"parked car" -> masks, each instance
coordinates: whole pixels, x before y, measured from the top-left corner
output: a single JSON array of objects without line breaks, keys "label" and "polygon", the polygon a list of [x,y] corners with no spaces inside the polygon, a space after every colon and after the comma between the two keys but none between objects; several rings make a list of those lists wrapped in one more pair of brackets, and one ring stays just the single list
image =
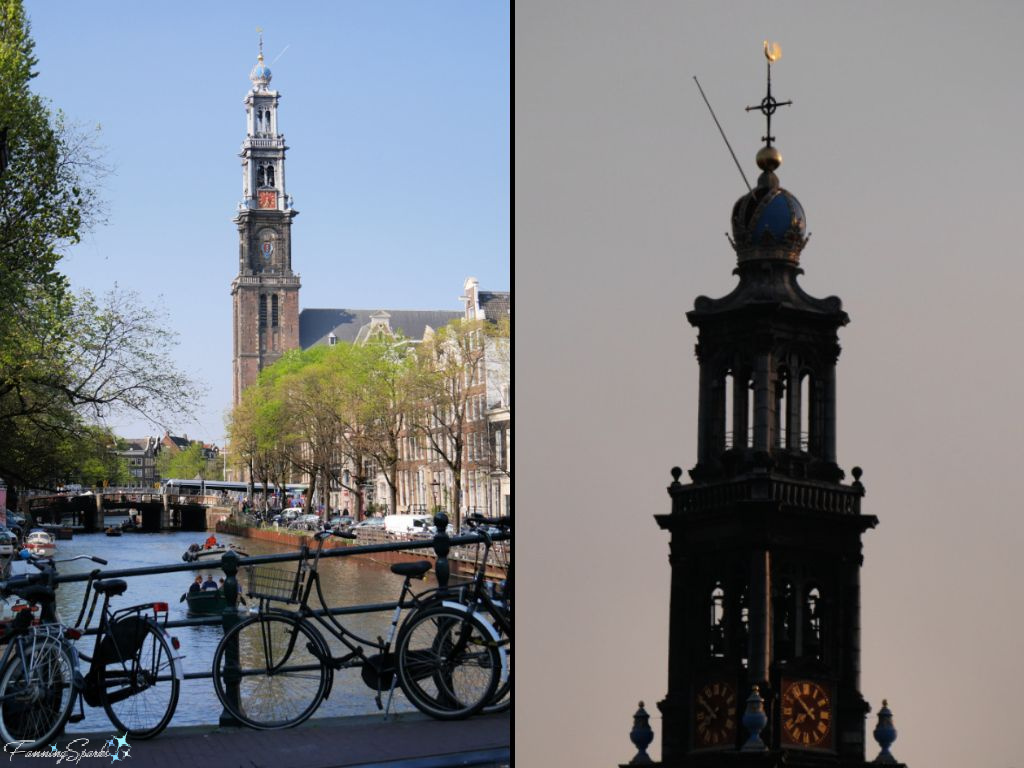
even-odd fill
[{"label": "parked car", "polygon": [[328,526],[333,529],[340,530],[347,530],[353,526],[355,522],[354,518],[352,516],[345,515],[341,516],[336,516],[331,518],[328,522]]},{"label": "parked car", "polygon": [[397,514],[393,515],[388,515],[383,518],[385,530],[390,533],[400,534],[417,533],[424,533],[428,527],[432,522],[432,517],[428,515]]},{"label": "parked car", "polygon": [[11,557],[15,552],[18,542],[18,538],[16,534],[9,530],[5,529],[0,529],[0,557]]},{"label": "parked car", "polygon": [[367,518],[355,524],[355,525],[350,529],[358,534],[361,531],[365,532],[380,531],[384,531],[384,518]]}]

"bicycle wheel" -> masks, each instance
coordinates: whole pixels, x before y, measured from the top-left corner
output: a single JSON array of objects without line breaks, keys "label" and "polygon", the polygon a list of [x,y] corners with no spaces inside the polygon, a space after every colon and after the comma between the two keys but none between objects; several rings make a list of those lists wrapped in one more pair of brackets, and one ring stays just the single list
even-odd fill
[{"label": "bicycle wheel", "polygon": [[[287,728],[303,722],[313,714],[326,694],[334,672],[321,660],[329,657],[329,652],[318,631],[304,622],[288,616],[268,614],[252,617],[233,627],[221,640],[215,652],[213,669],[216,694],[226,710],[244,724],[257,729],[269,730]],[[228,650],[233,643],[237,643],[240,672],[237,704],[229,699],[226,686],[231,673],[227,668]]]},{"label": "bicycle wheel", "polygon": [[506,668],[502,673],[497,687],[489,702],[480,711],[484,714],[492,714],[507,711],[511,705],[511,693],[512,681],[511,674],[512,652],[511,638],[503,631],[498,622],[494,621],[489,610],[481,615],[485,620],[489,620],[499,637],[499,644],[504,648],[506,656]]},{"label": "bicycle wheel", "polygon": [[399,679],[406,695],[419,710],[438,719],[461,719],[477,713],[492,700],[503,670],[497,642],[490,628],[480,619],[456,608],[441,606],[427,609],[413,614],[403,627],[396,649]]},{"label": "bicycle wheel", "polygon": [[0,738],[4,743],[21,742],[21,749],[30,750],[49,742],[62,728],[70,715],[74,700],[73,663],[68,651],[58,639],[42,634],[33,634],[15,641],[22,645],[24,660],[16,649],[0,673]]},{"label": "bicycle wheel", "polygon": [[149,739],[161,733],[168,725],[175,711],[179,696],[180,681],[176,673],[176,659],[165,634],[149,620],[135,616],[127,616],[110,625],[98,651],[97,682],[100,703],[119,732],[125,731],[133,739]]}]

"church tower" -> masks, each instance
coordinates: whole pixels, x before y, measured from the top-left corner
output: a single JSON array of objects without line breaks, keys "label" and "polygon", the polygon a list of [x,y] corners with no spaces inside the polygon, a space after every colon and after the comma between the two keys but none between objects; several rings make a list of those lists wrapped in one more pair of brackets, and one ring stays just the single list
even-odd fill
[{"label": "church tower", "polygon": [[291,238],[292,219],[298,214],[286,192],[285,155],[287,148],[278,123],[279,92],[270,89],[271,71],[264,63],[261,35],[257,62],[250,74],[252,89],[245,95],[246,135],[241,148],[242,196],[234,219],[239,235],[239,271],[231,286],[233,305],[233,402],[237,405],[243,390],[254,382],[260,370],[276,361],[285,351],[299,347],[299,277],[292,269]]},{"label": "church tower", "polygon": [[685,484],[677,467],[670,486],[671,514],[656,515],[658,526],[670,532],[671,594],[668,693],[661,701],[663,766],[864,766],[867,705],[860,691],[860,575],[863,533],[877,524],[877,518],[860,512],[864,490],[857,467],[849,484],[837,461],[836,368],[840,350],[837,331],[849,321],[840,299],[811,297],[800,285],[801,255],[807,243],[805,212],[795,196],[781,187],[777,172],[783,160],[771,137],[771,115],[782,105],[771,94],[771,63],[778,50],[767,46],[768,90],[759,107],[769,126],[756,160],[761,172],[757,185],[735,203],[731,219],[738,285],[723,298],[698,297],[687,318],[698,331],[699,392],[697,462]]}]

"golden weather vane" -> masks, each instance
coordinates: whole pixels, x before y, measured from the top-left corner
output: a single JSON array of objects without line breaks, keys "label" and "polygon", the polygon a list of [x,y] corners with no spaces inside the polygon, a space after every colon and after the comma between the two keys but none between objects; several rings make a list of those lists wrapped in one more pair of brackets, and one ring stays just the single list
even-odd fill
[{"label": "golden weather vane", "polygon": [[745,111],[759,110],[765,115],[767,123],[766,135],[762,139],[766,142],[766,146],[771,147],[774,138],[771,134],[771,117],[779,106],[792,105],[792,101],[779,102],[772,96],[771,87],[771,66],[773,62],[778,61],[781,57],[781,48],[778,43],[772,43],[764,41],[763,48],[765,57],[767,61],[767,91],[766,95],[757,106],[748,106]]}]

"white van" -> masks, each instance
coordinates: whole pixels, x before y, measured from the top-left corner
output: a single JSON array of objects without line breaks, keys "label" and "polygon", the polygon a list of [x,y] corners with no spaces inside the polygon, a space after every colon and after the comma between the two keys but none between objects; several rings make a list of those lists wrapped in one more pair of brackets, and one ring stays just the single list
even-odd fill
[{"label": "white van", "polygon": [[386,532],[397,534],[420,533],[428,532],[428,527],[432,526],[432,517],[428,515],[398,514],[384,516],[384,528]]}]

